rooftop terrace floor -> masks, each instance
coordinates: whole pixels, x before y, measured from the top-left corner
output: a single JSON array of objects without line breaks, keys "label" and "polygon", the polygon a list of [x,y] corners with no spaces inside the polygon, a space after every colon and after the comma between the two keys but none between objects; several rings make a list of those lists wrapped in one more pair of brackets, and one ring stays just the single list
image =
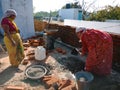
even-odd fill
[{"label": "rooftop terrace floor", "polygon": [[[10,66],[8,55],[7,53],[0,52],[0,62],[1,60],[0,69],[0,90],[4,90],[3,88],[8,85],[14,85],[23,86],[27,89],[24,90],[49,90],[47,89],[46,89],[42,81],[40,80],[32,80],[28,78],[27,79],[24,73],[25,72],[20,73],[16,73]],[[68,71],[73,73],[73,74],[78,71],[80,71],[80,68],[76,68],[80,66],[77,63],[81,62],[81,60],[85,62],[85,58],[87,57],[82,57],[78,55],[77,56],[73,55],[71,55],[71,52],[72,48],[61,43],[57,42],[55,44],[55,48],[60,47],[66,51],[66,54],[62,54],[55,51],[57,50],[54,50],[48,54],[46,59],[50,59],[54,61],[55,59],[54,67],[58,68],[57,70],[64,73]],[[112,70],[111,74],[108,76],[102,77],[94,75],[94,80],[90,83],[89,90],[119,90],[120,88],[120,73],[115,71],[116,70]],[[20,68],[24,71],[28,65],[32,64],[30,62],[29,64],[25,66],[26,65],[20,65]],[[29,47],[27,51],[24,52],[26,53],[30,50],[36,48]],[[49,62],[52,67],[53,63],[54,62]],[[66,66],[67,65],[69,66]]]}]

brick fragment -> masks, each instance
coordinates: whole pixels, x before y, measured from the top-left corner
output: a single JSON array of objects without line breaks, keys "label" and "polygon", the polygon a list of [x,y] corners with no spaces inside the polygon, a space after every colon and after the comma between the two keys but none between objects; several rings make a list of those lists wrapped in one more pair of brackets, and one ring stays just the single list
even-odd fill
[{"label": "brick fragment", "polygon": [[4,89],[7,90],[25,90],[25,87],[21,86],[8,86]]}]

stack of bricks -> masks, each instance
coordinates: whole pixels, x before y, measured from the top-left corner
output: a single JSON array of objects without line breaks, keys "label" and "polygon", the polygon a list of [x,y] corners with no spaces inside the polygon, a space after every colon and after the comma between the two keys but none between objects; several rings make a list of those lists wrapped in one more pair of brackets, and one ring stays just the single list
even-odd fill
[{"label": "stack of bricks", "polygon": [[48,26],[48,31],[50,29],[54,29],[52,30],[57,29],[58,29],[58,32],[54,35],[57,35],[54,37],[58,37],[62,40],[61,41],[72,46],[79,47],[83,46],[81,45],[83,44],[79,43],[79,40],[76,35],[75,30],[77,28],[74,27],[61,25],[50,23]]},{"label": "stack of bricks", "polygon": [[34,23],[35,31],[42,31],[46,28],[47,22],[45,22],[38,20],[34,20]]},{"label": "stack of bricks", "polygon": [[43,37],[35,37],[37,38],[32,38],[28,39],[28,44],[29,42],[30,46],[35,47],[40,46],[44,46],[45,43]]},{"label": "stack of bricks", "polygon": [[58,26],[58,24],[49,23],[48,25],[48,29],[58,29],[59,24]]},{"label": "stack of bricks", "polygon": [[119,65],[120,65],[120,34],[110,33],[111,37],[112,35],[113,43],[113,64],[116,63]]},{"label": "stack of bricks", "polygon": [[79,40],[76,35],[75,30],[76,28],[75,27],[67,26],[59,25],[58,30],[59,28],[60,39],[61,37],[62,42],[63,42],[75,47],[81,47],[82,46],[80,42],[79,44]]}]

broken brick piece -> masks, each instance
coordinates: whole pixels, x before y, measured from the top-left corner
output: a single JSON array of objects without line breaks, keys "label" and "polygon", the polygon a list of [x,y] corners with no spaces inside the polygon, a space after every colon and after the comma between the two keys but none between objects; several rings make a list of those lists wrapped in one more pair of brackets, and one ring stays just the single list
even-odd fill
[{"label": "broken brick piece", "polygon": [[67,53],[66,50],[62,50],[62,54],[66,54]]},{"label": "broken brick piece", "polygon": [[32,50],[28,51],[29,52],[25,55],[27,56],[36,54],[35,53],[34,50]]},{"label": "broken brick piece", "polygon": [[35,60],[35,55],[29,55],[28,58],[29,61],[34,60]]},{"label": "broken brick piece", "polygon": [[31,46],[35,47],[39,46],[39,42],[34,42],[34,44],[33,42]]},{"label": "broken brick piece", "polygon": [[55,82],[56,84],[59,78],[57,76],[53,75],[48,75],[50,76],[45,76],[44,75],[43,80],[45,83],[47,88],[50,88]]},{"label": "broken brick piece", "polygon": [[56,47],[56,51],[59,53],[62,53],[62,48],[58,47],[57,49]]},{"label": "broken brick piece", "polygon": [[25,87],[21,86],[8,86],[4,89],[7,90],[25,90]]},{"label": "broken brick piece", "polygon": [[23,46],[26,47],[30,47],[30,44],[28,43],[23,43]]},{"label": "broken brick piece", "polygon": [[28,63],[28,59],[24,59],[22,63],[23,65],[27,65]]},{"label": "broken brick piece", "polygon": [[27,50],[29,48],[25,47],[24,46],[24,50]]},{"label": "broken brick piece", "polygon": [[58,88],[59,86],[58,90],[77,90],[76,87],[75,82],[72,80],[59,80],[58,83]]}]

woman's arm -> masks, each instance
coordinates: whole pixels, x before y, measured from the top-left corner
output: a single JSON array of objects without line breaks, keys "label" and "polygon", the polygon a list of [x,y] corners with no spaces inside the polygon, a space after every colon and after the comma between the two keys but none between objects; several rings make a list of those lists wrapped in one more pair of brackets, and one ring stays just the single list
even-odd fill
[{"label": "woman's arm", "polygon": [[1,26],[3,27],[1,28],[3,28],[6,35],[8,37],[14,47],[16,45],[15,41],[13,39],[10,34],[9,30],[9,26],[5,24]]}]

